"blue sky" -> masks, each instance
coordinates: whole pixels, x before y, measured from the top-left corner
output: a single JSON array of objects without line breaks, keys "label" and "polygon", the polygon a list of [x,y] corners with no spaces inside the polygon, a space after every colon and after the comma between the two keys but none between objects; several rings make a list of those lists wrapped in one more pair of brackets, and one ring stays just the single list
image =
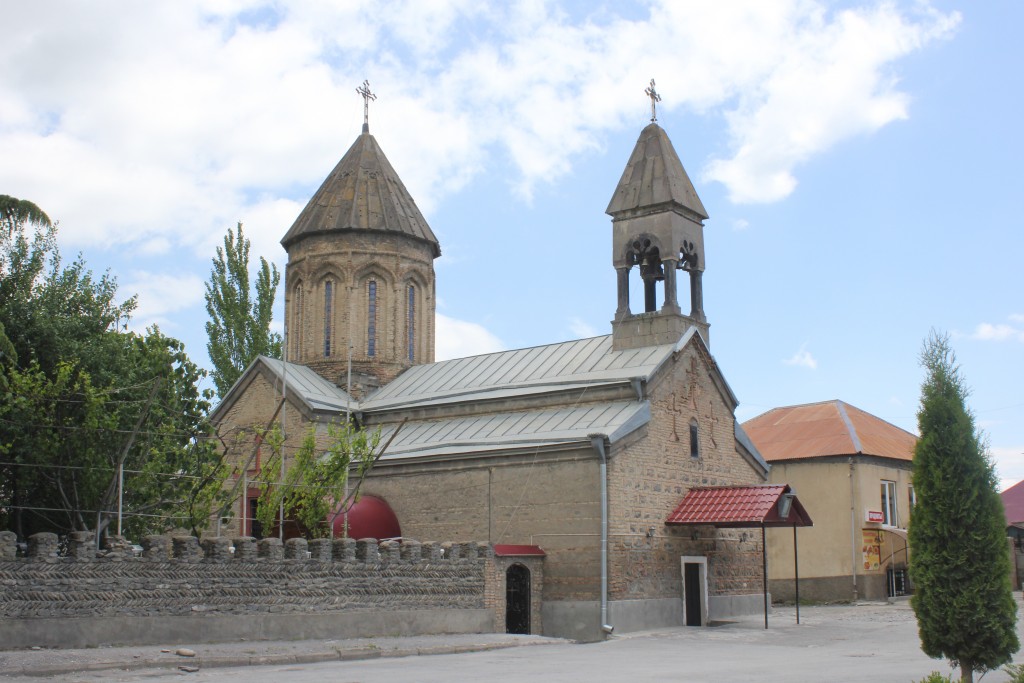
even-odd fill
[{"label": "blue sky", "polygon": [[615,306],[610,221],[603,212],[650,109],[643,90],[653,76],[663,97],[658,114],[708,210],[704,288],[712,350],[740,401],[741,421],[776,406],[839,398],[914,432],[920,380],[917,355],[930,328],[950,333],[972,392],[971,403],[1005,482],[1024,479],[1024,277],[1020,270],[1024,140],[1020,132],[1022,51],[1014,31],[1024,23],[1024,5],[1009,0],[986,2],[545,2],[541,0],[489,4],[464,0],[310,3],[175,1],[6,3],[0,11],[8,38],[0,46],[0,192],[33,200],[59,221],[64,253],[83,252],[93,270],[114,272],[125,295],[139,293],[138,328],[156,322],[206,365],[203,290],[215,248],[229,226],[242,219],[256,251],[284,267],[280,237],[361,129],[363,103],[353,89],[366,78],[379,97],[371,109],[371,130],[423,210],[443,246],[437,270],[439,358],[607,333]]}]

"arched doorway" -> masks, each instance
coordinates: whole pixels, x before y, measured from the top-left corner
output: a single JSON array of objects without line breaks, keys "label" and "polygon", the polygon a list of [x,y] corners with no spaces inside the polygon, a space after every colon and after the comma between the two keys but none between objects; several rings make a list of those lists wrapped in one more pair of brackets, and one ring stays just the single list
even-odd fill
[{"label": "arched doorway", "polygon": [[524,565],[516,563],[511,565],[506,572],[506,632],[514,634],[531,634],[530,590],[531,580],[530,570]]}]

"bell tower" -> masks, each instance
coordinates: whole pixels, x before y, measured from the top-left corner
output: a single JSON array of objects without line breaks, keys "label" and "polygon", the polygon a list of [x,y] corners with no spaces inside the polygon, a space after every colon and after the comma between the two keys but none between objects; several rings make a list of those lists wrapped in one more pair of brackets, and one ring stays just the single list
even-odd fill
[{"label": "bell tower", "polygon": [[[705,268],[703,229],[707,214],[667,134],[656,122],[655,103],[660,100],[652,80],[647,92],[652,101],[652,121],[641,133],[606,211],[612,217],[613,239],[613,262],[617,275],[617,306],[613,325],[613,348],[619,350],[674,343],[692,326],[696,326],[705,342],[709,344],[709,328],[703,308],[702,275]],[[638,279],[644,293],[644,312],[634,312],[630,308],[631,279]],[[677,282],[684,277],[689,286],[689,313],[684,315],[678,297]]]},{"label": "bell tower", "polygon": [[[411,365],[434,362],[435,275],[432,261],[440,255],[440,245],[415,202],[368,129],[368,104],[374,98],[366,82],[356,91],[364,97],[364,121],[361,133],[307,204],[281,242],[288,254],[285,282],[286,360],[308,367],[358,398],[389,382]],[[351,383],[348,370],[351,358]]]}]

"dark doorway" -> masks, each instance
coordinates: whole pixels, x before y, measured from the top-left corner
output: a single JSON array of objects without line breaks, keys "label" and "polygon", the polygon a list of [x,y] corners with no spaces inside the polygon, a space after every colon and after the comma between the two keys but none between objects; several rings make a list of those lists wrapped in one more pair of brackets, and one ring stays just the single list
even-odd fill
[{"label": "dark doorway", "polygon": [[530,593],[530,570],[522,564],[514,564],[508,568],[506,575],[506,632],[514,634],[531,634]]},{"label": "dark doorway", "polygon": [[702,592],[699,563],[684,563],[684,570],[685,625],[690,626],[702,626],[702,606],[701,602]]}]

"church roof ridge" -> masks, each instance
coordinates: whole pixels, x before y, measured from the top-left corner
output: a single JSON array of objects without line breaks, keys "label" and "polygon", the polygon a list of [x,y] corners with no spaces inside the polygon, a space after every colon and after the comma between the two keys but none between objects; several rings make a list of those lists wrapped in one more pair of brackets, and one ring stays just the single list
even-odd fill
[{"label": "church roof ridge", "polygon": [[622,218],[680,207],[700,220],[709,217],[666,132],[656,123],[652,122],[642,130],[606,211],[614,219]]},{"label": "church roof ridge", "polygon": [[281,241],[286,250],[295,242],[308,235],[352,230],[377,231],[402,234],[427,242],[432,246],[435,257],[440,256],[440,247],[436,237],[405,186],[374,137],[365,128],[311,198]]}]

